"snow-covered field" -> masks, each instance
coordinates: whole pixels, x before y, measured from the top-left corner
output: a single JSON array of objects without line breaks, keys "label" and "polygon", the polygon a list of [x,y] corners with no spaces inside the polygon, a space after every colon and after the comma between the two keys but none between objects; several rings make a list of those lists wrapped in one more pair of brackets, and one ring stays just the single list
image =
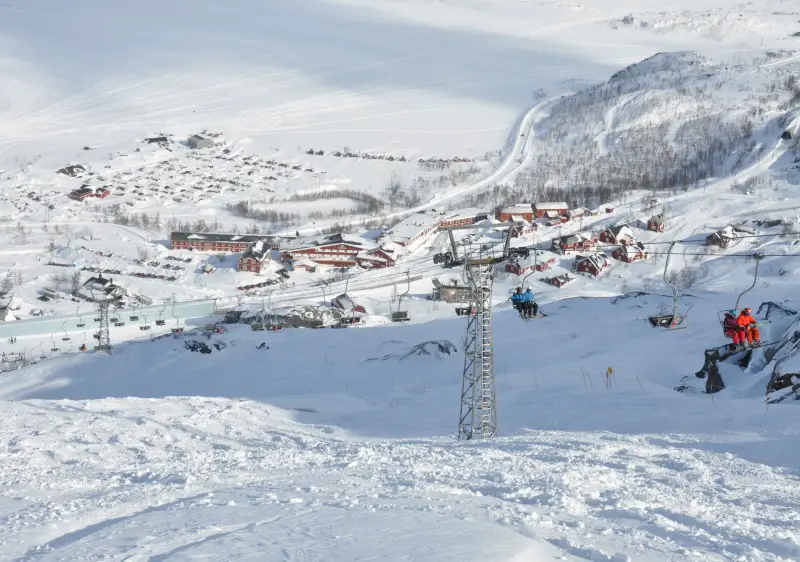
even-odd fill
[{"label": "snow-covered field", "polygon": [[[112,3],[5,0],[0,3],[0,241],[0,292],[12,295],[21,321],[0,324],[0,560],[412,560],[771,561],[800,559],[800,440],[791,385],[765,399],[770,379],[797,371],[794,315],[762,317],[762,340],[781,344],[719,364],[725,390],[706,395],[697,373],[707,350],[725,344],[718,318],[754,280],[753,252],[763,252],[755,285],[741,303],[754,308],[768,300],[798,311],[800,204],[800,9],[793,0],[750,2],[699,0],[690,6],[645,0],[525,1],[503,0],[258,0]],[[461,279],[461,268],[444,270],[431,259],[448,245],[442,232],[385,270],[294,272],[283,280],[275,260],[260,274],[235,271],[237,256],[168,249],[172,229],[312,235],[324,229],[379,230],[415,211],[476,209],[561,198],[604,212],[513,239],[512,246],[548,246],[552,237],[628,223],[649,254],[641,263],[618,263],[597,279],[580,276],[560,290],[541,280],[570,271],[575,255],[556,256],[553,269],[527,277],[548,317],[525,323],[508,307],[507,296],[523,277],[499,271],[494,283],[494,335],[500,438],[490,442],[456,442],[465,323],[449,304],[429,300],[433,280]],[[364,324],[348,329],[253,331],[241,323],[209,337],[197,329],[221,317],[211,310],[264,314],[318,308],[345,290],[368,310]],[[130,295],[111,330],[114,355],[77,352],[95,333],[93,304],[67,295],[75,283],[102,269]],[[670,290],[663,280],[669,244],[677,239],[666,274],[681,287],[680,311],[690,308],[688,329],[669,333],[649,327],[646,317],[673,309]],[[751,230],[725,250],[704,247],[706,235],[735,222]],[[65,195],[83,185],[109,188],[110,196],[79,204]],[[202,130],[220,134],[215,149],[191,150],[184,140]],[[404,291],[409,323],[389,322]],[[663,234],[642,228],[656,212],[667,217]],[[85,167],[75,178],[54,171],[75,163]],[[145,138],[174,134],[168,143],[146,143]],[[475,244],[497,239],[497,232],[484,231]],[[275,281],[262,289],[239,289],[266,280]],[[44,302],[44,289],[60,291]]]}]

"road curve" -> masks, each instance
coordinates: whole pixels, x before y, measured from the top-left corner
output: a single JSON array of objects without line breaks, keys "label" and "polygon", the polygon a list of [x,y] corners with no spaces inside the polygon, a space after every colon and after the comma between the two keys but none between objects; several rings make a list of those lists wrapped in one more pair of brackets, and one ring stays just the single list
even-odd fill
[{"label": "road curve", "polygon": [[[530,152],[532,145],[531,141],[535,135],[534,126],[543,110],[563,96],[559,95],[547,99],[530,108],[519,121],[514,132],[514,143],[499,166],[488,175],[479,180],[454,187],[436,195],[421,205],[412,208],[373,217],[376,221],[399,218],[440,205],[445,202],[463,197],[473,192],[503,181],[521,170],[526,164],[525,152]],[[317,232],[318,228],[299,229],[301,234],[313,234]],[[281,236],[294,236],[297,230],[289,230],[277,234]]]}]

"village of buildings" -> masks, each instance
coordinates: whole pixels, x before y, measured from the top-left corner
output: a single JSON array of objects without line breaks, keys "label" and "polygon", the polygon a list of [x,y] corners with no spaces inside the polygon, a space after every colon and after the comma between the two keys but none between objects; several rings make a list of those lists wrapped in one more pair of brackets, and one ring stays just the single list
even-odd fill
[{"label": "village of buildings", "polygon": [[[217,309],[243,313],[235,316],[262,325],[268,309],[306,306],[324,296],[324,307],[335,309],[334,324],[344,315],[349,325],[375,315],[405,321],[399,300],[440,300],[455,306],[469,301],[458,260],[444,262],[441,257],[455,249],[456,254],[481,248],[499,261],[495,274],[511,284],[537,282],[543,290],[559,290],[578,279],[588,280],[606,277],[616,264],[634,264],[648,259],[647,241],[668,228],[667,205],[646,193],[633,205],[604,204],[592,209],[570,207],[566,202],[527,201],[498,206],[460,208],[456,202],[392,213],[390,220],[343,226],[320,218],[286,224],[278,233],[238,223],[227,229],[218,221],[183,220],[203,215],[203,210],[238,197],[273,194],[274,208],[298,218],[305,202],[293,196],[299,186],[320,185],[326,172],[318,166],[324,150],[308,150],[303,160],[246,154],[222,135],[203,132],[180,141],[168,135],[147,136],[132,150],[109,155],[110,164],[74,163],[55,170],[58,189],[26,191],[21,174],[7,174],[4,179],[15,186],[18,196],[5,196],[5,208],[14,219],[45,214],[38,234],[32,227],[6,226],[21,244],[46,246],[26,274],[7,266],[0,305],[3,320],[48,316],[90,315],[85,311],[99,296],[113,300],[119,308],[163,307],[159,319],[165,314],[167,302],[213,300]],[[413,167],[406,157],[335,152],[327,156],[332,160],[357,159]],[[470,158],[419,159],[419,170],[476,165]],[[728,227],[708,235],[708,245],[726,247],[736,236],[735,229]],[[391,285],[392,298],[373,298],[362,304],[358,293]],[[119,166],[114,162],[139,157],[141,164]],[[329,198],[316,205],[333,206],[341,202]],[[279,185],[290,191],[281,197]],[[329,194],[338,188],[328,185]]]}]

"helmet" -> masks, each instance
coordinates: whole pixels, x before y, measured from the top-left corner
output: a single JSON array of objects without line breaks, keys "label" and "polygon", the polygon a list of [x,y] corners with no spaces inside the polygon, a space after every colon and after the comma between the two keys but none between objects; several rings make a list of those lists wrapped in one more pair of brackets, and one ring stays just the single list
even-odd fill
[{"label": "helmet", "polygon": [[742,312],[747,315],[749,315],[751,313],[751,309],[749,307],[745,307]]},{"label": "helmet", "polygon": [[728,314],[732,315],[736,315],[736,313],[737,313],[735,309],[733,309],[728,311]]}]

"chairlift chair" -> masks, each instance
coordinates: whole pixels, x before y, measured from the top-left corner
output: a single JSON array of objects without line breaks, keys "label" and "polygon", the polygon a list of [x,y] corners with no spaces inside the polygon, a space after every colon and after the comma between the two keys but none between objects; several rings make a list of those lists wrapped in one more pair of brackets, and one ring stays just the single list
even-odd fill
[{"label": "chairlift chair", "polygon": [[62,338],[62,341],[68,342],[72,340],[71,339],[64,327],[64,324],[66,324],[66,320],[62,325],[61,329],[64,331],[64,334]]},{"label": "chairlift chair", "polygon": [[409,293],[410,291],[410,274],[407,270],[407,287],[406,291],[398,295],[397,294],[398,300],[397,310],[391,312],[391,322],[402,322],[410,320],[408,312],[408,308],[406,303],[405,310],[403,310],[403,302]]},{"label": "chairlift chair", "polygon": [[166,300],[164,300],[162,310],[158,312],[158,317],[155,322],[157,326],[164,326],[166,322],[165,321],[162,317],[166,307]]},{"label": "chairlift chair", "polygon": [[678,310],[679,300],[678,288],[666,278],[672,250],[677,242],[672,242],[668,251],[663,274],[663,278],[665,283],[670,286],[673,292],[673,307],[672,314],[668,314],[648,317],[648,321],[652,327],[662,328],[669,331],[688,328],[688,315],[691,305],[685,310],[683,314],[679,314]]},{"label": "chairlift chair", "polygon": [[[760,261],[764,256],[760,253],[756,253],[752,256],[756,261],[753,280],[752,284],[742,292],[738,296],[733,308],[729,310],[733,310],[738,314],[742,309],[740,306],[740,302],[743,296],[754,288],[758,279],[758,273]],[[718,312],[718,317],[720,324],[724,329],[724,315],[728,310],[723,310]]]}]

